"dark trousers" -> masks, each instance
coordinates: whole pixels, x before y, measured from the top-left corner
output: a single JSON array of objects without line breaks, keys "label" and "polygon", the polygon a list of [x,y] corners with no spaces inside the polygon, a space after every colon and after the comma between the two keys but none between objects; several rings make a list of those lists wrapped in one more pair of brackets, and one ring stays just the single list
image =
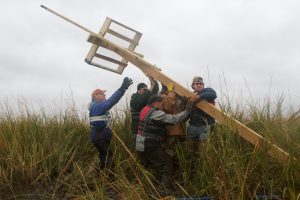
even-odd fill
[{"label": "dark trousers", "polygon": [[112,167],[113,165],[113,157],[112,152],[110,148],[110,140],[101,140],[96,143],[94,143],[94,145],[97,149],[99,153],[99,165],[100,169],[108,168],[108,169]]},{"label": "dark trousers", "polygon": [[158,176],[158,178],[162,185],[168,189],[173,188],[172,176],[173,174],[173,165],[172,160],[169,155],[165,152],[161,144],[161,141],[147,138],[145,141],[145,152],[140,152],[139,155],[142,159],[141,161],[143,165],[148,166],[153,166]]}]

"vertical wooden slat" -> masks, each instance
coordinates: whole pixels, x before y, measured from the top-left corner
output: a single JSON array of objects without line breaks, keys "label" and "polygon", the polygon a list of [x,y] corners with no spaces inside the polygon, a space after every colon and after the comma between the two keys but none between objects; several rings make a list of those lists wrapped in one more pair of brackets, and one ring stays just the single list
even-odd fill
[{"label": "vertical wooden slat", "polygon": [[[138,42],[140,39],[142,35],[141,33],[137,32],[136,33],[134,36],[133,40]],[[133,52],[135,49],[137,45],[136,45],[133,43],[131,43],[128,48],[129,51]],[[123,57],[121,62],[123,63],[127,63],[128,61]],[[124,67],[123,69],[120,65],[118,68],[118,71],[123,71],[124,69]]]},{"label": "vertical wooden slat", "polygon": [[[93,58],[99,47],[99,45],[92,44],[92,45],[87,55],[85,60],[87,61],[85,62],[91,62]],[[103,24],[99,32],[99,36],[100,34],[103,38],[105,35],[105,34],[111,23],[111,19],[110,18],[106,18],[106,19]]]}]

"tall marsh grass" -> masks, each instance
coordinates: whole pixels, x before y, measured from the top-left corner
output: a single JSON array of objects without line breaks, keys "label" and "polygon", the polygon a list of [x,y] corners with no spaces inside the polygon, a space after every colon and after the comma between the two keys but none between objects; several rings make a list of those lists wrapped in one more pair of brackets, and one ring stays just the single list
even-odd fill
[{"label": "tall marsh grass", "polygon": [[[71,107],[53,114],[48,113],[41,108],[39,112],[31,110],[28,106],[24,105],[17,111],[12,109],[6,104],[0,104],[1,108],[0,119],[0,198],[5,199],[161,199],[158,183],[155,179],[150,169],[145,169],[137,162],[130,133],[130,114],[128,106],[124,108],[114,110],[112,127],[115,135],[112,144],[114,154],[115,164],[113,172],[94,170],[98,160],[96,151],[90,143],[88,122],[85,116],[78,116],[75,108]],[[197,152],[191,152],[191,144],[185,142],[176,146],[177,156],[174,178],[178,191],[176,196],[185,197],[208,196],[215,199],[258,199],[258,195],[276,195],[280,199],[300,199],[300,111],[291,112],[285,115],[282,114],[283,105],[281,99],[276,106],[272,106],[268,103],[262,106],[253,106],[246,110],[238,107],[234,109],[228,104],[220,106],[225,112],[229,112],[234,117],[290,153],[292,157],[298,158],[297,162],[292,159],[284,165],[267,155],[264,148],[258,149],[242,139],[225,125],[218,125],[209,138],[207,142],[199,145]]]}]

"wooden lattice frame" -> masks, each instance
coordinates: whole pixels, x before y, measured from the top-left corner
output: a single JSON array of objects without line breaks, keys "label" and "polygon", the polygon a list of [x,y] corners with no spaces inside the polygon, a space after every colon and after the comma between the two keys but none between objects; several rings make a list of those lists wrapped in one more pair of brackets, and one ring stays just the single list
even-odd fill
[{"label": "wooden lattice frame", "polygon": [[[129,43],[128,47],[126,49],[132,52],[141,57],[143,57],[142,55],[134,52],[134,50],[139,43],[139,41],[142,35],[143,34],[127,26],[108,17],[107,17],[100,30],[98,34],[103,37],[108,33],[116,37]],[[96,44],[92,44],[92,45],[86,57],[85,62],[86,62],[91,65],[107,70],[120,74],[123,72],[128,63],[128,62],[129,61],[124,58],[121,59],[123,60],[119,60],[97,53],[97,51],[100,45]],[[112,29],[111,26],[113,23],[130,31],[134,33],[134,34],[133,38],[130,38]],[[114,69],[110,67],[94,62],[93,61],[94,56],[95,57],[96,57],[104,60],[118,65],[117,69]],[[89,36],[88,41],[92,40]]]}]

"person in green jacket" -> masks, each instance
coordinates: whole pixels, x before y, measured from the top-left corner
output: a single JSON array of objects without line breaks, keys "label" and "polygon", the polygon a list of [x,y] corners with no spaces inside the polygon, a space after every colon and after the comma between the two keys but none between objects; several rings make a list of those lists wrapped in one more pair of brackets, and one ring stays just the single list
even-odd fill
[{"label": "person in green jacket", "polygon": [[159,90],[159,86],[157,81],[151,76],[147,75],[149,79],[150,83],[150,88],[148,89],[147,85],[144,83],[139,83],[137,86],[137,92],[133,94],[132,94],[130,102],[131,118],[131,130],[133,142],[133,145],[135,145],[136,137],[138,129],[139,120],[140,112],[147,104],[147,102],[149,98],[152,94],[157,94]]}]

